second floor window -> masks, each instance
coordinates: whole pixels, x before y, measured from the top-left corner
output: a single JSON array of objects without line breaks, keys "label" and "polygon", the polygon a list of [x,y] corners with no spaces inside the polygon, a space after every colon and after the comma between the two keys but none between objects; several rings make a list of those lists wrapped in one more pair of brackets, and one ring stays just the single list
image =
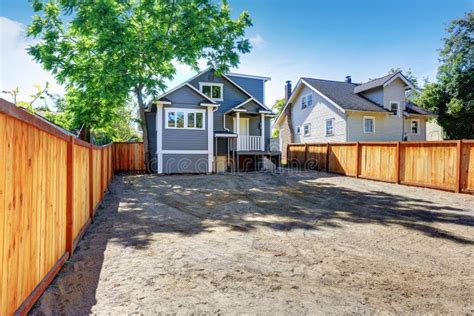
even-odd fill
[{"label": "second floor window", "polygon": [[324,122],[326,122],[326,136],[333,136],[334,134],[334,119],[328,119]]},{"label": "second floor window", "polygon": [[217,101],[222,101],[223,99],[223,84],[215,83],[205,83],[201,82],[199,83],[201,92],[210,98]]},{"label": "second floor window", "polygon": [[394,114],[392,115],[397,115],[398,117],[399,113],[399,103],[394,101],[391,101],[390,104],[390,111]]},{"label": "second floor window", "polygon": [[307,94],[309,95],[302,96],[301,99],[301,108],[304,109],[307,107],[312,106],[313,102],[313,95],[311,94]]}]

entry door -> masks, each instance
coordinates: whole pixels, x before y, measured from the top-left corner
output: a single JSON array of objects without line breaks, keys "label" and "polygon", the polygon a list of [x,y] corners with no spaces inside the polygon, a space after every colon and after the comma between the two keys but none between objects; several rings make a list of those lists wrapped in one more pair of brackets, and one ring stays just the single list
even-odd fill
[{"label": "entry door", "polygon": [[[249,136],[249,118],[240,118],[240,135],[245,136]],[[233,118],[234,126],[234,131],[235,133],[237,129],[236,126],[236,118]]]}]

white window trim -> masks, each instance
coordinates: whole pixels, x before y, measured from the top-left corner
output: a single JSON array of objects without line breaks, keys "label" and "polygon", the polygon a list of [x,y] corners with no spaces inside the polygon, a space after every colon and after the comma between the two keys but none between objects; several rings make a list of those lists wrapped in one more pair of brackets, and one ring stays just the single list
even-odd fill
[{"label": "white window trim", "polygon": [[[411,119],[410,122],[410,135],[420,135],[420,131],[421,123],[420,119]],[[415,121],[417,122],[417,133],[412,133],[412,122]]]},{"label": "white window trim", "polygon": [[[331,119],[326,119],[325,122],[325,136],[329,137],[330,136],[334,136],[335,134],[335,118],[329,118]],[[327,131],[327,123],[328,121],[332,121],[332,130],[333,130],[332,134],[328,134]]]},{"label": "white window trim", "polygon": [[[303,125],[303,137],[310,137],[311,135],[311,123],[307,123]],[[309,133],[307,134],[305,134],[305,127],[308,126]]]},{"label": "white window trim", "polygon": [[400,107],[400,102],[396,101],[389,101],[390,109],[389,108],[390,112],[392,110],[391,107],[392,103],[398,104],[397,105],[397,116],[400,117],[401,108]]},{"label": "white window trim", "polygon": [[[210,98],[213,100],[218,101],[223,101],[223,84],[221,83],[202,82],[201,82],[199,82],[199,88],[200,92],[204,94],[203,89],[204,86],[211,86],[211,94]],[[212,88],[213,86],[217,86],[221,88],[220,89],[221,93],[220,98],[212,98]]]},{"label": "white window trim", "polygon": [[[375,133],[376,129],[375,128],[375,117],[373,116],[363,116],[363,133],[370,134],[371,134]],[[373,121],[373,131],[366,131],[365,126],[366,128],[365,124],[365,120],[368,119],[372,119]]]},{"label": "white window trim", "polygon": [[[312,93],[307,93],[309,94],[302,95],[300,98],[300,105],[301,109],[305,109],[313,105],[314,101],[314,97]],[[310,106],[308,103],[308,96],[311,96],[312,98],[312,103]],[[304,108],[303,106],[303,99],[304,99],[306,104]]]},{"label": "white window trim", "polygon": [[[196,109],[173,108],[166,108],[165,111],[165,129],[169,129],[188,130],[205,130],[206,128],[206,110]],[[168,124],[168,114],[171,112],[183,112],[184,114],[184,126],[183,128],[179,128],[176,126],[171,128]],[[203,119],[202,128],[196,128],[198,127],[191,128],[187,126],[188,120],[188,113],[202,113],[203,115]]]}]

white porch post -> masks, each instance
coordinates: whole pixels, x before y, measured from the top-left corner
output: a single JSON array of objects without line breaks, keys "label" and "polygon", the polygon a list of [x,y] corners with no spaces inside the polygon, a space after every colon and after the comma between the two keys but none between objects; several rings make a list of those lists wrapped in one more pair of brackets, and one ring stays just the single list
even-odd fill
[{"label": "white porch post", "polygon": [[214,155],[213,149],[214,139],[213,116],[213,109],[212,105],[207,107],[208,125],[208,173],[212,173],[213,169]]},{"label": "white porch post", "polygon": [[163,116],[163,104],[159,103],[157,103],[156,125],[157,139],[157,173],[162,175],[163,171],[163,155],[162,148]]},{"label": "white porch post", "polygon": [[260,148],[263,152],[265,149],[265,141],[264,143],[265,137],[265,117],[263,113],[261,113],[261,135],[260,144]]},{"label": "white porch post", "polygon": [[240,112],[236,112],[236,132],[238,136],[237,139],[237,150],[240,150],[241,145],[240,147],[241,142],[240,137]]}]

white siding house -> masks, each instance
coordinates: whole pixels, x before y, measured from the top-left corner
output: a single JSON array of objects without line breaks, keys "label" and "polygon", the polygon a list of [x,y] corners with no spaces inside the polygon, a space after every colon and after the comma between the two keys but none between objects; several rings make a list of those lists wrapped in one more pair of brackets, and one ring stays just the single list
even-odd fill
[{"label": "white siding house", "polygon": [[[292,93],[287,93],[288,97],[284,108],[275,121],[274,128],[280,129],[280,135],[289,135],[290,139],[280,142],[287,143],[374,141],[426,140],[426,120],[433,117],[432,113],[417,106],[406,99],[406,90],[414,87],[400,72],[376,79],[363,84],[355,84],[350,81],[336,81],[308,78],[301,78]],[[286,119],[290,124],[284,124]],[[287,91],[292,89],[287,86]]]}]

